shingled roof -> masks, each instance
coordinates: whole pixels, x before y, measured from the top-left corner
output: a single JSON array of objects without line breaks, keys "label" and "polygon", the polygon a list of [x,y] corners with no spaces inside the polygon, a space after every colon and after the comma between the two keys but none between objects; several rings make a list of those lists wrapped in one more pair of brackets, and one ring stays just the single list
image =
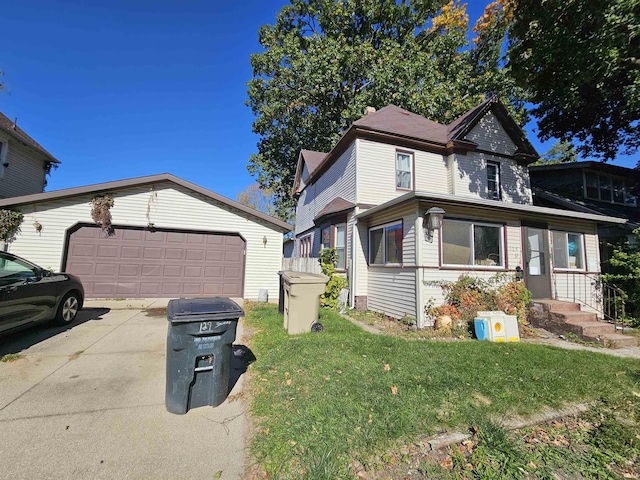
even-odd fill
[{"label": "shingled roof", "polygon": [[39,144],[11,120],[2,113],[0,111],[0,131],[7,133],[17,141],[36,150],[47,158],[47,160],[53,163],[61,163],[57,159]]},{"label": "shingled roof", "polygon": [[294,195],[300,194],[302,159],[307,163],[310,173],[305,183],[310,184],[333,163],[355,138],[360,137],[373,139],[377,141],[385,142],[447,154],[456,151],[465,151],[474,150],[478,145],[464,138],[490,110],[494,114],[517,147],[514,158],[527,164],[537,159],[538,155],[524,133],[497,97],[492,96],[453,121],[448,125],[444,125],[391,104],[376,111],[374,109],[368,110],[365,116],[353,122],[332,150],[327,154],[305,150],[301,150],[293,191]]}]

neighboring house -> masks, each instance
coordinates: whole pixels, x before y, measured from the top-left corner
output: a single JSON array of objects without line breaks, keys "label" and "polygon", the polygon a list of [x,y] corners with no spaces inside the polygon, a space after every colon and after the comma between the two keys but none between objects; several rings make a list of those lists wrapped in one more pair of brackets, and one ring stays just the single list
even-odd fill
[{"label": "neighboring house", "polygon": [[51,171],[52,167],[61,163],[21,129],[17,124],[0,112],[0,198],[6,198],[43,192],[46,185],[46,176]]},{"label": "neighboring house", "polygon": [[538,154],[499,100],[491,98],[448,125],[442,125],[392,105],[377,111],[369,107],[365,116],[353,123],[329,153],[301,151],[292,194],[297,198],[294,256],[315,258],[322,247],[335,247],[338,255],[337,268],[348,276],[350,287],[350,304],[356,308],[375,310],[397,318],[408,316],[416,318],[419,328],[430,325],[431,319],[425,315],[425,305],[433,298],[438,305],[443,302],[442,290],[431,281],[456,280],[462,273],[487,278],[499,273],[513,274],[522,267],[526,284],[536,298],[574,299],[596,310],[599,298],[587,275],[599,273],[597,223],[623,224],[626,220],[607,216],[542,207],[533,205],[527,166],[538,158]]},{"label": "neighboring house", "polygon": [[[267,289],[276,302],[279,285],[278,272],[281,268],[283,234],[291,230],[291,225],[199,186],[169,174],[161,174],[0,200],[0,207],[21,211],[25,215],[21,231],[9,246],[9,251],[47,268],[64,270],[81,276],[87,298],[104,297],[112,298],[218,296],[258,299],[260,290]],[[91,201],[94,196],[109,194],[115,199],[111,211],[114,234],[108,237],[91,218]],[[42,227],[38,232],[34,226],[36,222]]]},{"label": "neighboring house", "polygon": [[547,206],[582,212],[627,218],[628,222],[621,225],[599,224],[598,233],[600,239],[602,268],[606,270],[609,254],[608,244],[623,241],[636,242],[632,231],[640,226],[640,210],[637,194],[640,190],[640,171],[597,161],[587,161],[553,165],[529,166],[529,172],[533,193],[534,205]]}]

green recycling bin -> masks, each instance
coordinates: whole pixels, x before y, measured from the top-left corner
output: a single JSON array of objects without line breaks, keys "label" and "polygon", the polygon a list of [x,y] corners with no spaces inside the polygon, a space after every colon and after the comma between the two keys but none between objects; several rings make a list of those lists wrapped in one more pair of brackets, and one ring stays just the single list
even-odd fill
[{"label": "green recycling bin", "polygon": [[228,395],[230,371],[232,359],[232,345],[235,339],[238,319],[244,315],[244,311],[233,301],[225,297],[174,299],[170,301],[167,307],[168,332],[167,337],[165,406],[168,411],[177,414],[185,414],[189,409],[208,405],[214,407],[222,404]]}]

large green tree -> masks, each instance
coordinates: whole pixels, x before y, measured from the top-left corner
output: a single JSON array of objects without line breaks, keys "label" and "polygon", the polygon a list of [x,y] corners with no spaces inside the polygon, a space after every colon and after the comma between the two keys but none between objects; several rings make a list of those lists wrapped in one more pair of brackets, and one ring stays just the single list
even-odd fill
[{"label": "large green tree", "polygon": [[637,151],[640,141],[640,35],[640,0],[503,0],[499,2],[512,16],[509,32],[509,54],[512,73],[520,85],[530,90],[531,100],[536,106],[531,112],[537,119],[541,138],[545,140],[552,137],[574,142],[580,154],[608,160],[613,159],[619,152],[632,153]]},{"label": "large green tree", "polygon": [[264,51],[252,55],[253,78],[248,83],[249,104],[256,118],[252,129],[259,135],[258,152],[250,158],[248,170],[256,176],[260,186],[273,192],[277,215],[285,219],[291,216],[293,201],[290,194],[300,149],[329,151],[344,130],[355,120],[362,116],[366,106],[382,107],[392,103],[436,121],[447,123],[479,103],[488,94],[499,94],[520,121],[525,121],[524,94],[506,73],[501,52],[506,26],[501,8],[488,11],[474,31],[473,42],[469,42],[469,26],[465,6],[456,1],[430,0],[293,0],[279,12],[275,24],[262,26],[258,37]]}]

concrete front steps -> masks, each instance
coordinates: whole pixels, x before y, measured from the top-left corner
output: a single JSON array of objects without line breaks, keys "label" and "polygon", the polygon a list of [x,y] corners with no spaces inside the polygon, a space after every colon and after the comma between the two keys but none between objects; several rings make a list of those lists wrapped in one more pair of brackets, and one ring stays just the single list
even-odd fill
[{"label": "concrete front steps", "polygon": [[607,322],[599,321],[595,313],[581,311],[581,305],[577,303],[546,299],[534,300],[532,305],[531,322],[534,327],[540,327],[557,334],[563,334],[572,333],[584,340],[601,344],[608,347],[615,348],[634,346],[638,346],[637,337],[617,333],[615,325]]}]

